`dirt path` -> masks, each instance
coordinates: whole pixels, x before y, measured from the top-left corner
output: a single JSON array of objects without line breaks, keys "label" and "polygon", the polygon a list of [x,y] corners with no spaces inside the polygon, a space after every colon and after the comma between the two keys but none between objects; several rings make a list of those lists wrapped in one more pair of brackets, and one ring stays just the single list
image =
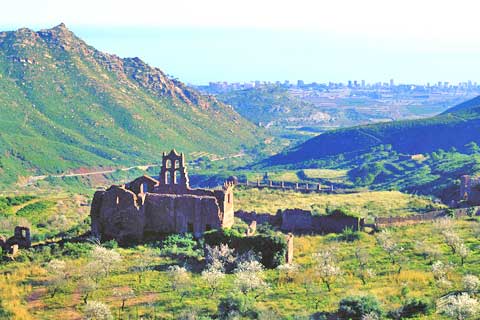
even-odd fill
[{"label": "dirt path", "polygon": [[[129,171],[134,169],[138,169],[146,171],[147,169],[160,166],[160,164],[147,164],[143,165],[140,165],[103,170],[97,171],[93,171],[78,173],[66,173],[54,175],[46,175],[32,176],[28,178],[24,186],[33,185],[35,182],[43,180],[49,177],[59,178],[68,177],[74,177],[96,175],[101,175],[105,174],[112,173],[118,170],[125,171]],[[216,157],[211,159],[211,161],[219,161],[227,159],[236,158],[242,157],[246,155],[243,151],[239,153],[223,157]]]},{"label": "dirt path", "polygon": [[46,287],[40,287],[35,289],[34,289],[27,298],[27,307],[30,311],[34,311],[39,309],[43,309],[45,307],[45,303],[41,299],[48,293],[48,291]]},{"label": "dirt path", "polygon": [[[47,287],[40,287],[33,290],[27,298],[27,307],[29,311],[33,314],[40,312],[45,309],[46,305],[42,300],[49,294]],[[64,308],[58,309],[58,314],[62,315],[61,320],[81,320],[82,316],[75,307],[82,303],[81,296],[80,292],[77,290],[71,295],[71,299],[68,304]]]}]

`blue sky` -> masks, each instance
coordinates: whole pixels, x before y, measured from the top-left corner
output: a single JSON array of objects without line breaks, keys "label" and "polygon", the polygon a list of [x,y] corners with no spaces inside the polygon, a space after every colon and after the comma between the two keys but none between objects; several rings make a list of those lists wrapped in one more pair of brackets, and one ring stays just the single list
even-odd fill
[{"label": "blue sky", "polygon": [[285,80],[295,81],[299,79],[322,82],[355,80],[387,81],[391,78],[404,83],[420,83],[442,81],[456,82],[469,80],[480,81],[480,24],[476,15],[479,7],[474,1],[460,0],[454,1],[406,0],[402,1],[354,0],[321,1],[219,0],[134,1],[93,0],[73,1],[46,0],[3,3],[0,15],[0,27],[5,30],[26,26],[34,29],[47,28],[63,22],[78,35],[98,49],[123,56],[137,56],[186,82],[198,84],[214,81]]}]

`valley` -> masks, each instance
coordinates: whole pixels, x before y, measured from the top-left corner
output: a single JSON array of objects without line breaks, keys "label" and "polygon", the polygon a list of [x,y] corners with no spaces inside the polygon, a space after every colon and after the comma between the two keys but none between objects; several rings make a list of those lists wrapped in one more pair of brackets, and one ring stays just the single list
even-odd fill
[{"label": "valley", "polygon": [[0,33],[0,319],[96,319],[180,319],[184,320],[239,319],[477,319],[480,312],[480,210],[479,180],[480,170],[480,88],[474,83],[419,85],[396,85],[389,83],[275,83],[188,85],[137,58],[123,58],[96,50],[63,25],[37,31],[25,28]]}]

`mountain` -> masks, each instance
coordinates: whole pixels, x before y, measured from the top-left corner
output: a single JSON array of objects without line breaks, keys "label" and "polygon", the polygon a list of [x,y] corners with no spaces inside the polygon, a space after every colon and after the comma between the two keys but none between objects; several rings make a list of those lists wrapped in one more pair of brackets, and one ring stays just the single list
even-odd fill
[{"label": "mountain", "polygon": [[480,143],[480,96],[451,108],[437,116],[424,119],[398,121],[360,126],[333,130],[317,136],[299,145],[289,149],[262,162],[262,166],[295,165],[299,166],[303,164],[341,155],[345,157],[371,152],[372,147],[388,145],[397,153],[410,155],[434,152],[440,149],[446,150],[453,148],[462,151],[467,149],[466,145],[471,142]]},{"label": "mountain", "polygon": [[174,148],[186,152],[205,152],[224,156],[254,148],[264,137],[262,131],[242,117],[230,107],[211,96],[202,96],[199,92],[168,76],[159,69],[150,66],[138,58],[123,58],[98,51],[77,37],[63,23],[53,28],[36,32],[25,28],[14,31],[0,33],[0,172],[2,182],[15,182],[17,177],[61,172],[71,169],[83,167],[144,164],[158,161],[162,151]]}]

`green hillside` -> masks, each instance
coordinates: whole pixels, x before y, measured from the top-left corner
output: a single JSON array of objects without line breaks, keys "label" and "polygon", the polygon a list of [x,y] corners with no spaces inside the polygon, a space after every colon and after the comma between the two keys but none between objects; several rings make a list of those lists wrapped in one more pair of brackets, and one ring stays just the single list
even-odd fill
[{"label": "green hillside", "polygon": [[433,194],[445,200],[458,199],[458,186],[460,176],[465,174],[480,175],[480,135],[480,96],[454,107],[435,117],[420,120],[400,121],[342,129],[327,132],[254,165],[255,169],[271,170],[317,168],[346,170],[349,183],[356,187],[368,187],[372,189],[392,189],[425,194]]},{"label": "green hillside", "polygon": [[207,152],[220,155],[227,155],[254,148],[263,138],[262,132],[254,125],[244,119],[230,107],[218,102],[214,97],[205,97],[177,80],[171,79],[160,70],[149,66],[138,58],[122,58],[97,51],[76,36],[62,24],[53,28],[37,32],[27,29],[0,33],[0,183],[17,181],[17,177],[59,172],[78,167],[143,164],[158,160],[161,152],[174,147],[185,152]]},{"label": "green hillside", "polygon": [[373,147],[383,145],[391,145],[394,151],[404,154],[412,154],[427,153],[442,149],[449,149],[453,147],[461,151],[466,149],[465,145],[473,141],[480,144],[480,138],[478,134],[480,127],[480,96],[469,101],[459,105],[437,116],[425,119],[399,121],[346,128],[330,131],[320,135],[270,158],[262,163],[266,165],[285,165],[306,162],[343,154],[355,154],[367,152]]}]

